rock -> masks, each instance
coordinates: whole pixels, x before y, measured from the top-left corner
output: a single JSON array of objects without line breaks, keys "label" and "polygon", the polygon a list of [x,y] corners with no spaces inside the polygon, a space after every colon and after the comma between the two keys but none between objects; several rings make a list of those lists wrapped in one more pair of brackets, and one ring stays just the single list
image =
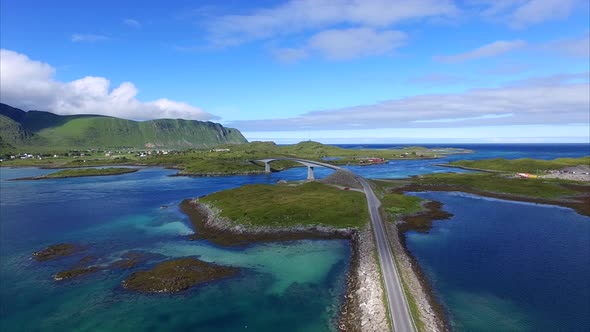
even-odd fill
[{"label": "rock", "polygon": [[121,269],[130,269],[136,266],[141,263],[143,263],[149,260],[160,259],[164,258],[165,256],[158,254],[146,252],[138,251],[130,251],[122,255],[122,259],[115,261],[110,264],[110,268]]},{"label": "rock", "polygon": [[226,266],[222,266],[202,261],[195,258],[181,258],[160,263],[150,270],[139,271],[132,274],[122,283],[124,288],[137,291],[148,292],[177,292],[188,289],[189,287],[210,281],[234,275],[240,270],[238,268]]},{"label": "rock", "polygon": [[79,277],[102,270],[103,269],[96,266],[89,266],[87,265],[96,261],[96,257],[92,256],[85,256],[74,266],[69,269],[61,271],[57,273],[53,276],[54,280],[58,281],[75,278]]},{"label": "rock", "polygon": [[95,266],[91,267],[75,268],[58,272],[53,276],[54,280],[58,281],[75,278],[78,277],[99,271],[101,269]]},{"label": "rock", "polygon": [[71,244],[67,243],[62,243],[64,244],[59,244],[51,245],[43,249],[32,254],[33,258],[39,261],[45,261],[55,259],[62,257],[71,255],[77,252],[83,251],[84,248]]},{"label": "rock", "polygon": [[326,178],[319,180],[321,183],[337,185],[346,187],[353,188],[361,189],[362,187],[360,183],[356,179],[354,173],[344,169],[339,169],[341,170],[337,170]]}]

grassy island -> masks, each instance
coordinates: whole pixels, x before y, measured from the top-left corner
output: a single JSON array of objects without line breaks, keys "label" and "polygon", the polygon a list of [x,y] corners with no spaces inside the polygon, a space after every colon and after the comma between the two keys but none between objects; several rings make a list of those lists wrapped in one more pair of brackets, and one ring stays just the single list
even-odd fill
[{"label": "grassy island", "polygon": [[581,158],[560,158],[552,160],[541,160],[526,158],[511,160],[499,158],[479,160],[462,160],[449,163],[447,166],[451,166],[475,170],[480,170],[498,172],[525,172],[535,174],[541,174],[548,171],[555,170],[559,170],[568,167],[583,165],[590,166],[590,157],[583,157]]},{"label": "grassy island", "polygon": [[68,178],[77,177],[100,176],[119,175],[136,172],[139,169],[134,168],[84,168],[82,169],[73,169],[63,170],[53,173],[41,176],[33,177],[20,178],[15,180],[36,180],[49,179]]},{"label": "grassy island", "polygon": [[281,227],[321,225],[337,228],[359,227],[365,224],[368,219],[367,203],[364,193],[353,191],[347,191],[330,186],[315,182],[311,182],[298,185],[246,185],[239,188],[218,192],[199,199],[199,201],[220,210],[220,216],[231,220],[236,223],[246,226],[264,226]]}]

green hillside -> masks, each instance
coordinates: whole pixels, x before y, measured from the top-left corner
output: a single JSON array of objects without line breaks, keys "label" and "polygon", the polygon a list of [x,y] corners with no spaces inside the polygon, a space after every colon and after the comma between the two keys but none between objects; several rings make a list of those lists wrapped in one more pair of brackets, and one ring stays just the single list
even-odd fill
[{"label": "green hillside", "polygon": [[141,148],[174,148],[179,149],[208,147],[226,143],[233,144],[245,143],[247,141],[237,129],[226,128],[217,123],[177,119],[167,119],[153,120],[140,122],[111,117],[94,115],[80,115],[62,116],[47,112],[33,111],[26,112],[0,103],[0,149],[4,151],[16,151],[24,149],[32,150],[48,150],[92,148],[120,148],[124,147]]}]

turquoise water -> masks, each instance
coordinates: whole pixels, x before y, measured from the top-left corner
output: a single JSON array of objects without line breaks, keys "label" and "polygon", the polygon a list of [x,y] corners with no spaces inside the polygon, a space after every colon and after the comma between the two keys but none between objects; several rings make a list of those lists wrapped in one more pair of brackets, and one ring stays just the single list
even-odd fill
[{"label": "turquoise water", "polygon": [[445,210],[455,215],[450,219],[435,222],[428,234],[412,232],[407,233],[407,246],[425,272],[442,304],[447,308],[453,329],[457,331],[590,331],[590,218],[578,214],[570,209],[552,206],[491,199],[460,193],[429,192],[414,194],[420,197],[443,202]]},{"label": "turquoise water", "polygon": [[[193,233],[190,224],[176,206],[182,199],[248,183],[275,183],[278,178],[304,178],[306,170],[297,169],[274,176],[207,178],[168,177],[173,171],[155,168],[143,169],[136,173],[121,176],[33,181],[4,181],[11,178],[43,174],[45,170],[29,169],[1,169],[0,250],[1,255],[0,276],[0,325],[2,331],[116,331],[231,330],[276,331],[279,325],[283,331],[327,331],[332,329],[345,288],[345,277],[351,253],[348,242],[343,240],[323,241],[299,241],[252,245],[245,248],[223,248],[204,241],[189,241],[185,236]],[[243,268],[238,276],[200,286],[181,294],[167,295],[144,295],[121,289],[121,281],[131,272],[170,258],[196,256],[203,260]],[[90,246],[87,253],[101,257],[98,263],[105,266],[131,250],[139,250],[162,255],[131,271],[104,271],[76,280],[57,283],[52,280],[52,274],[77,262],[83,254],[61,260],[40,263],[30,259],[31,252],[58,242],[72,242]],[[168,209],[160,209],[160,205],[170,205]]]}]

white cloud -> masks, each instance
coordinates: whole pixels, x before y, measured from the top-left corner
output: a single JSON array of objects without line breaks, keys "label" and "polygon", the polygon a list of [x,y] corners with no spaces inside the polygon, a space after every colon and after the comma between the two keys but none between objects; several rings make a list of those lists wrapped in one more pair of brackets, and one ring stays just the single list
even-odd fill
[{"label": "white cloud", "polygon": [[173,101],[165,98],[149,102],[142,102],[136,98],[138,90],[131,82],[125,82],[115,88],[111,89],[109,80],[103,77],[93,77],[89,76],[70,82],[62,82],[54,80],[55,68],[46,63],[32,60],[25,55],[9,50],[1,49],[0,54],[0,102],[16,107],[27,110],[33,109],[53,112],[59,114],[98,114],[140,120],[162,118],[178,118],[200,120],[216,119],[217,117],[205,112],[198,108],[182,102]]},{"label": "white cloud", "polygon": [[123,20],[123,24],[127,25],[128,26],[133,28],[138,29],[142,27],[141,23],[137,20],[129,18]]},{"label": "white cloud", "polygon": [[292,0],[281,5],[268,9],[259,9],[249,14],[243,15],[226,15],[211,20],[208,25],[210,40],[212,44],[222,47],[238,45],[245,42],[262,39],[340,24],[348,24],[382,28],[399,22],[430,17],[446,17],[455,15],[458,11],[452,1],[446,0],[344,0]]},{"label": "white cloud", "polygon": [[318,52],[328,59],[350,59],[365,56],[382,55],[390,53],[393,49],[402,45],[406,38],[405,34],[401,32],[393,30],[377,31],[367,28],[351,28],[353,29],[327,30],[322,31],[311,37],[308,43],[308,48]]},{"label": "white cloud", "polygon": [[[551,125],[586,124],[590,123],[590,97],[588,79],[579,82],[579,78],[586,74],[562,75],[559,79],[553,78],[554,84],[549,85],[547,79],[540,85],[526,85],[512,86],[490,89],[478,89],[456,94],[442,94],[424,95],[385,101],[375,104],[332,110],[309,112],[293,118],[240,121],[235,121],[230,124],[244,131],[257,131],[280,130],[288,131],[309,130],[348,130],[386,128],[425,128],[448,127],[465,127],[499,125],[538,125],[547,124]],[[576,83],[570,83],[573,78]]]},{"label": "white cloud", "polygon": [[446,55],[434,56],[434,60],[446,63],[455,63],[478,59],[480,58],[493,57],[525,47],[527,43],[521,40],[507,41],[500,40],[463,53],[452,55]]},{"label": "white cloud", "polygon": [[547,21],[554,20],[563,19],[567,17],[572,13],[575,6],[580,1],[576,0],[533,0],[525,3],[514,11],[510,18],[509,24],[514,27],[523,27]]},{"label": "white cloud", "polygon": [[324,30],[311,36],[301,48],[290,48],[274,49],[273,54],[282,62],[292,63],[307,58],[310,54],[317,53],[326,59],[335,60],[347,60],[367,56],[374,56],[390,54],[396,48],[402,45],[406,39],[406,35],[400,31],[392,30],[377,31],[371,28],[352,28],[348,29],[332,29]]},{"label": "white cloud", "polygon": [[541,44],[541,48],[549,51],[555,53],[572,57],[581,58],[590,58],[590,32],[585,33],[587,34],[577,38],[562,39],[549,42],[542,45]]},{"label": "white cloud", "polygon": [[71,40],[73,42],[97,42],[106,41],[110,40],[110,38],[106,36],[102,35],[90,34],[81,34],[77,33],[72,35]]},{"label": "white cloud", "polygon": [[471,0],[470,4],[482,5],[481,14],[485,17],[500,21],[514,28],[521,28],[549,21],[562,20],[567,18],[578,8],[583,8],[587,7],[583,0]]},{"label": "white cloud", "polygon": [[512,126],[485,126],[468,128],[460,127],[434,128],[393,128],[350,130],[337,130],[277,131],[241,132],[250,141],[260,140],[267,141],[271,140],[281,144],[291,144],[306,140],[311,140],[331,144],[347,144],[406,143],[414,144],[421,143],[475,143],[479,142],[492,143],[586,143],[590,142],[588,126],[550,125],[516,125]]},{"label": "white cloud", "polygon": [[304,59],[309,56],[308,52],[302,48],[279,48],[272,51],[274,56],[282,62],[287,63],[294,63]]}]

